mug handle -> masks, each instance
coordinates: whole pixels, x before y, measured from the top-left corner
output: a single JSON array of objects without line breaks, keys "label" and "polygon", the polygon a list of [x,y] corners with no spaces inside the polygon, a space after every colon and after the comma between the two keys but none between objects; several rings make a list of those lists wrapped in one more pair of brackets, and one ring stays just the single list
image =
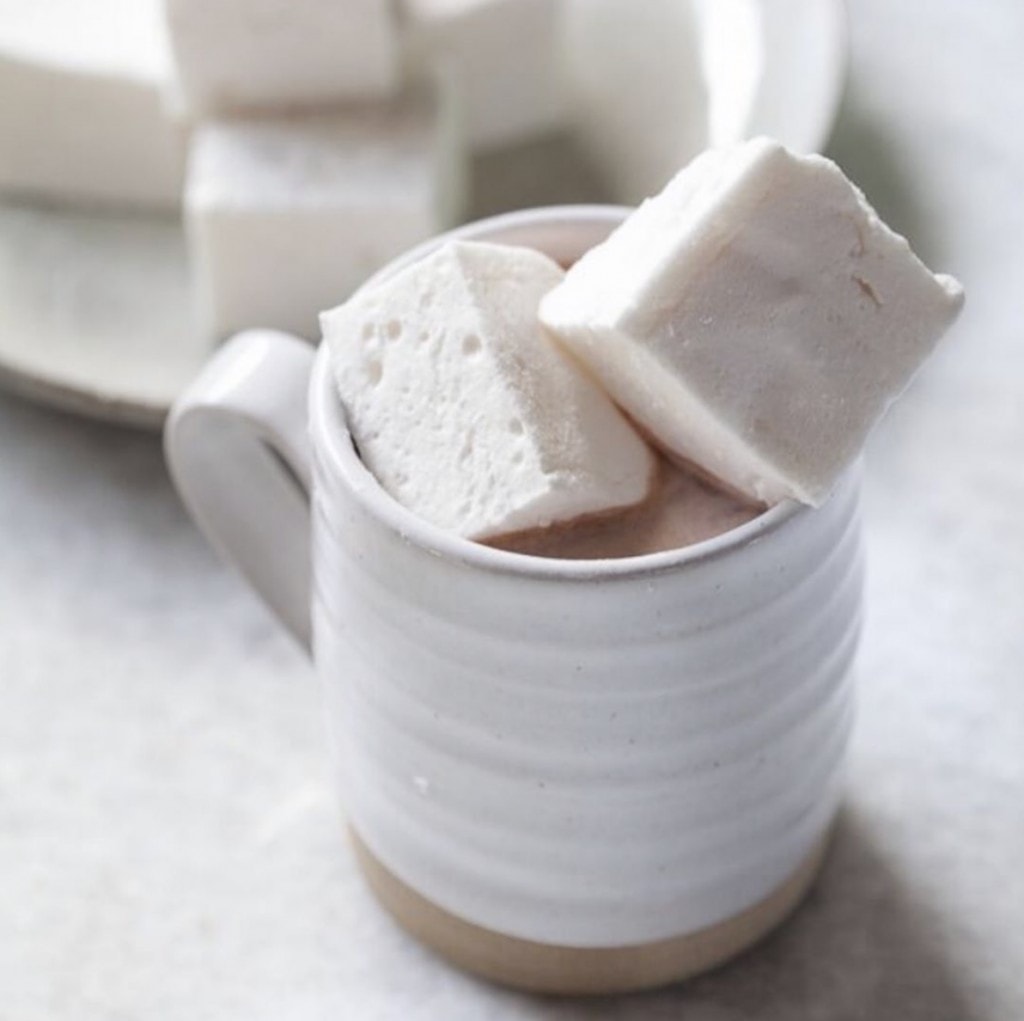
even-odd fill
[{"label": "mug handle", "polygon": [[316,350],[304,340],[274,330],[253,330],[238,334],[221,347],[172,407],[164,432],[165,452],[171,476],[181,498],[205,537],[224,559],[235,566],[308,653],[311,645],[310,599],[311,583],[310,520],[309,498],[312,458],[308,431],[308,387]]}]

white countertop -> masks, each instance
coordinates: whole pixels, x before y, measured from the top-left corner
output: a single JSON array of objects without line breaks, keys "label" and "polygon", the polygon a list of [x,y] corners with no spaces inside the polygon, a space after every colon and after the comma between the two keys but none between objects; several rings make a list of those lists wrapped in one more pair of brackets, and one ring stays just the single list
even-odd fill
[{"label": "white countertop", "polygon": [[661,993],[594,1002],[544,1001],[495,989],[455,972],[414,945],[377,909],[356,873],[331,792],[312,671],[259,604],[205,547],[171,493],[157,439],[48,413],[6,397],[0,405],[0,1020],[413,1019],[668,1019],[742,1021],[1018,1021],[1024,1014],[1024,237],[1024,8],[1017,0],[851,0],[854,51],[849,91],[831,151],[893,224],[908,233],[930,265],[960,275],[969,293],[964,317],[872,443],[868,471],[869,617],[860,664],[862,696],[846,809],[828,866],[808,903],[782,932],[738,962],[691,984]]}]

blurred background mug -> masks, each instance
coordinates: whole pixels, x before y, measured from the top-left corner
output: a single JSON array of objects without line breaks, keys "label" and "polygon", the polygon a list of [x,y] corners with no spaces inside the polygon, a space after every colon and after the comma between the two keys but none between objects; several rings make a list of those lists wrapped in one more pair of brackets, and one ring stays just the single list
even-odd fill
[{"label": "blurred background mug", "polygon": [[[360,864],[379,899],[417,938],[468,970],[507,984],[549,992],[612,992],[664,984],[709,968],[751,945],[791,913],[816,875],[840,799],[843,763],[852,717],[852,665],[860,627],[862,573],[857,471],[849,473],[820,510],[786,503],[719,537],[683,549],[618,560],[572,561],[531,557],[474,544],[433,527],[392,501],[362,464],[352,444],[325,351],[279,333],[253,331],[226,344],[174,407],[165,432],[169,465],[185,504],[213,545],[238,566],[288,628],[311,652],[320,677],[345,811]],[[568,265],[622,221],[624,209],[583,206],[524,211],[472,224],[418,247],[373,278],[388,277],[450,237],[529,245]]]}]

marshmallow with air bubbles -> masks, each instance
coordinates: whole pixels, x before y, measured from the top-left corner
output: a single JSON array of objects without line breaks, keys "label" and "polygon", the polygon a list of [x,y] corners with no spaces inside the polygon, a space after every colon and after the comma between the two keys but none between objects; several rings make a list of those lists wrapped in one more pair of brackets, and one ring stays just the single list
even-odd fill
[{"label": "marshmallow with air bubbles", "polygon": [[820,156],[796,156],[771,140],[761,139],[702,154],[680,173],[661,194],[642,205],[607,241],[584,256],[542,304],[541,321],[598,377],[612,396],[660,445],[754,500],[774,503],[789,497],[816,506],[826,497],[841,472],[857,457],[871,428],[906,385],[962,306],[962,287],[948,275],[933,275],[898,234],[889,229],[834,163]]},{"label": "marshmallow with air bubbles", "polygon": [[275,327],[314,339],[318,334],[317,314],[351,293],[374,271],[407,248],[452,225],[461,210],[464,152],[444,94],[424,94],[317,115],[274,119],[209,121],[196,130],[188,179],[186,210],[202,327],[214,339],[248,327]]},{"label": "marshmallow with air bubbles", "polygon": [[537,304],[563,277],[563,271],[544,255],[528,249],[469,242],[449,242],[432,254],[320,317],[350,431],[366,466],[401,504],[434,524],[470,539],[490,538],[637,504],[647,498],[655,466],[650,450],[600,388],[542,332],[537,319]]},{"label": "marshmallow with air bubbles", "polygon": [[177,72],[177,99],[193,116],[310,107],[333,103],[376,99],[397,93],[401,80],[398,26],[391,0],[164,0]]},{"label": "marshmallow with air bubbles", "polygon": [[0,0],[0,191],[50,199],[137,207],[174,208],[180,204],[185,160],[185,134],[165,116],[163,97],[169,78],[169,55],[157,0]]}]

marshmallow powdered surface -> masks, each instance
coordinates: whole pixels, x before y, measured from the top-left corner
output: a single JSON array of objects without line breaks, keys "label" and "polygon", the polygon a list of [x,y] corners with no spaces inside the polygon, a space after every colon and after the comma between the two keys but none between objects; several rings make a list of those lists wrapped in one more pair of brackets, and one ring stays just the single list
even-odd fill
[{"label": "marshmallow powdered surface", "polygon": [[203,115],[274,110],[380,98],[396,93],[400,85],[400,46],[397,23],[390,0],[166,0],[167,21],[177,70],[179,98],[190,115]]},{"label": "marshmallow powdered surface", "polygon": [[300,117],[208,121],[195,131],[186,198],[187,223],[204,330],[214,339],[248,327],[272,326],[314,339],[319,334],[317,315],[350,293],[387,260],[452,224],[461,209],[464,151],[444,96],[424,90],[386,103],[347,108],[341,112]]},{"label": "marshmallow powdered surface", "polygon": [[163,95],[170,75],[167,42],[157,0],[0,0],[0,190],[47,198],[128,207],[170,209],[180,205],[185,162],[185,135],[165,115]]},{"label": "marshmallow powdered surface", "polygon": [[528,249],[469,242],[450,242],[404,271],[320,317],[351,433],[365,465],[399,503],[436,525],[471,539],[490,538],[637,504],[647,497],[654,479],[654,455],[604,393],[541,331],[536,314],[540,299],[563,278],[563,271],[547,257]]},{"label": "marshmallow powdered surface", "polygon": [[542,304],[541,319],[596,375],[616,401],[669,453],[696,465],[743,495],[771,504],[790,497],[817,506],[860,451],[870,429],[907,384],[962,306],[963,290],[952,277],[932,274],[913,253],[905,239],[888,228],[834,163],[820,156],[796,156],[774,141],[757,139],[737,146],[705,152],[680,172],[660,195],[644,203],[607,241],[586,254]]}]

